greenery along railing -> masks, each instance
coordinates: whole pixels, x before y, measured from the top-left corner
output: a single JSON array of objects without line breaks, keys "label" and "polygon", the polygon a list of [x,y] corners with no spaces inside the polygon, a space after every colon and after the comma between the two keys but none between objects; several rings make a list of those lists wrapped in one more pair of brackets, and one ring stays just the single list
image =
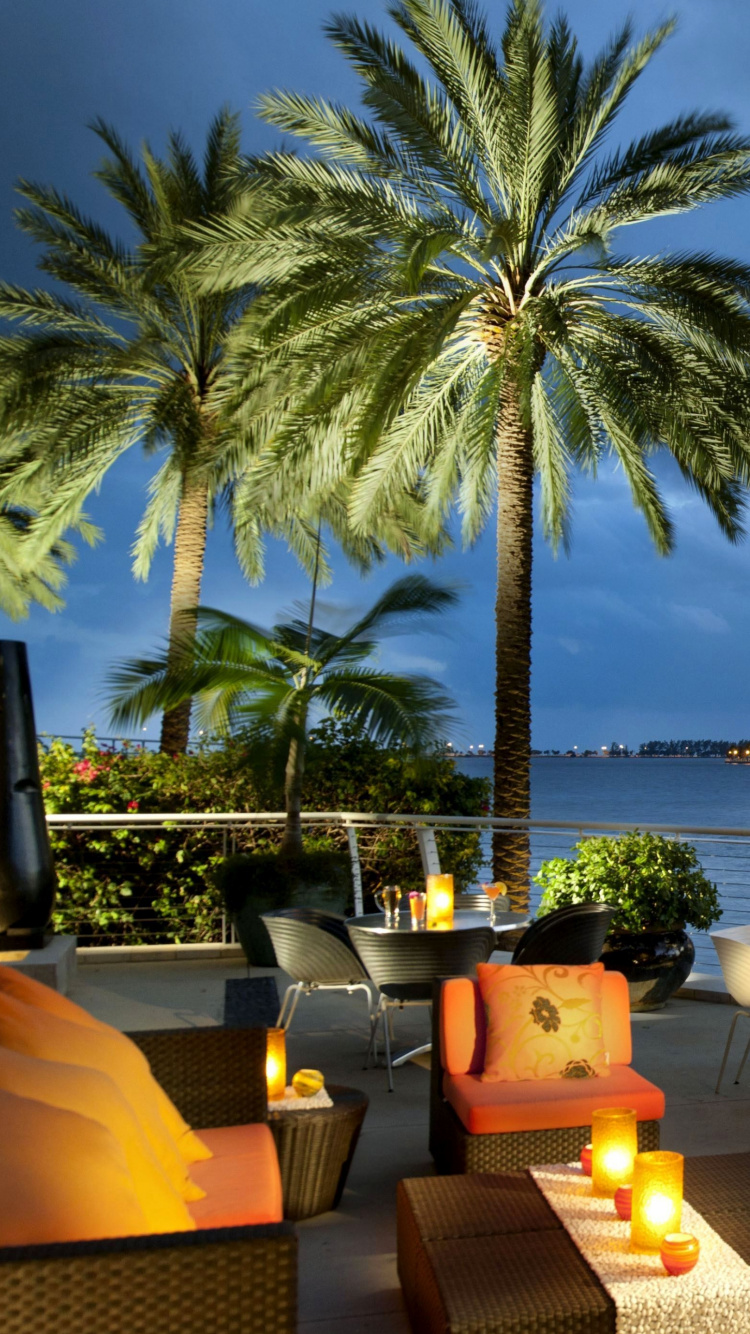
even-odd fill
[{"label": "greenery along railing", "polygon": [[[228,852],[270,846],[278,839],[284,812],[179,813],[154,815],[133,813],[50,814],[47,819],[57,851],[61,890],[55,921],[58,928],[76,932],[82,944],[227,940],[231,931],[217,893],[210,883],[211,869]],[[412,814],[324,811],[301,814],[308,845],[348,848],[352,864],[352,910],[361,911],[373,889],[390,880],[407,889],[421,883],[424,873],[442,869],[454,872],[458,888],[468,889],[490,876],[490,831],[528,829],[532,853],[532,876],[549,857],[567,856],[579,838],[629,832],[636,825],[585,821],[510,821],[474,816],[416,816]],[[750,829],[648,824],[637,828],[693,843],[706,874],[717,884],[723,913],[722,927],[750,921]],[[696,967],[704,972],[718,972],[714,952],[706,933],[695,933]],[[529,890],[532,910],[537,906],[541,891],[532,883]]]}]

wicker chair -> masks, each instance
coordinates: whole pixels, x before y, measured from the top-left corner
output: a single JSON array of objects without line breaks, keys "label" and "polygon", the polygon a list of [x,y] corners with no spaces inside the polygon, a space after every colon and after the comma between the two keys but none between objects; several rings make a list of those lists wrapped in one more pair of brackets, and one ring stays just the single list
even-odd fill
[{"label": "wicker chair", "polygon": [[342,917],[312,908],[287,908],[264,914],[261,918],[270,936],[279,966],[294,979],[284,994],[276,1026],[289,1028],[301,994],[309,995],[318,990],[344,990],[349,994],[361,990],[367,995],[368,1017],[371,1025],[375,1008],[375,1000],[370,980],[351,944]]},{"label": "wicker chair", "polygon": [[391,1020],[393,1010],[407,1006],[431,1004],[434,978],[448,973],[459,976],[472,974],[478,962],[486,962],[495,947],[495,933],[486,925],[453,932],[374,931],[363,926],[349,925],[348,929],[352,943],[381,993],[372,1026],[369,1053],[376,1041],[378,1027],[382,1019],[389,1089],[393,1093],[393,1069],[415,1056],[430,1051],[430,1043],[391,1058]]},{"label": "wicker chair", "polygon": [[[750,927],[745,925],[727,928],[711,933],[711,939],[717,953],[725,984],[730,995],[740,1008],[735,1011],[730,1027],[715,1092],[719,1093],[737,1021],[741,1016],[750,1018],[750,950]],[[738,1085],[750,1048],[750,1040],[746,1046],[734,1083]]]},{"label": "wicker chair", "polygon": [[[205,1334],[206,1329],[218,1329],[230,1334],[293,1334],[297,1327],[297,1240],[291,1223],[279,1223],[97,1241],[0,1248],[0,1305],[3,1334],[132,1334],[135,1329],[155,1334]],[[265,1030],[210,1028],[130,1034],[150,1061],[155,1076],[189,1122],[204,1129],[266,1120],[267,1111],[265,1077]]]},{"label": "wicker chair", "polygon": [[529,926],[514,950],[512,963],[525,965],[546,964],[583,965],[594,963],[600,958],[606,937],[617,909],[602,903],[583,903],[562,907],[535,921]]}]

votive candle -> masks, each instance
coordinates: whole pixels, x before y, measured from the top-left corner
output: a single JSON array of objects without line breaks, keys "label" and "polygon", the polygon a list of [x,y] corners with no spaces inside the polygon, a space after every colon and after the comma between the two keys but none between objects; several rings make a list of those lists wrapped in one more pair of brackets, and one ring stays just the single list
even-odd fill
[{"label": "votive candle", "polygon": [[662,1241],[660,1252],[661,1261],[668,1273],[674,1276],[681,1276],[694,1268],[698,1261],[700,1253],[700,1244],[698,1239],[691,1234],[677,1232],[667,1234]]},{"label": "votive candle", "polygon": [[286,1089],[286,1061],[285,1030],[281,1028],[269,1028],[267,1032],[266,1045],[266,1070],[267,1096],[269,1101],[283,1099]]}]

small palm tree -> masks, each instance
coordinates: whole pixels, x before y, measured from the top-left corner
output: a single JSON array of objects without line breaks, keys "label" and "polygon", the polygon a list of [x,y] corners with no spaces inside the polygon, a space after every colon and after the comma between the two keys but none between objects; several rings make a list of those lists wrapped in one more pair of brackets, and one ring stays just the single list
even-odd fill
[{"label": "small palm tree", "polygon": [[[286,320],[271,311],[267,323],[267,369],[276,357],[281,384],[293,365],[315,392],[314,409],[345,414],[348,428],[326,444],[307,438],[302,400],[269,442],[267,466],[294,453],[309,460],[309,477],[355,473],[349,513],[364,532],[395,493],[420,482],[435,520],[456,506],[469,543],[497,513],[495,816],[529,817],[531,594],[534,477],[540,477],[543,530],[554,545],[567,543],[572,476],[614,456],[660,553],[671,551],[675,534],[654,474],[653,459],[668,451],[732,541],[741,533],[742,488],[750,476],[750,269],[710,254],[618,255],[612,245],[618,230],[744,192],[750,188],[750,145],[723,115],[686,114],[607,154],[603,144],[636,81],[673,28],[668,22],[634,43],[629,25],[586,67],[564,17],[546,27],[538,0],[512,0],[499,44],[472,0],[393,0],[388,10],[418,59],[357,18],[334,17],[327,30],[361,79],[366,118],[334,103],[285,92],[262,98],[263,116],[286,134],[299,135],[315,152],[306,159],[282,151],[256,164],[243,214],[198,231],[202,244],[196,264],[217,289],[249,280],[270,286]],[[508,883],[520,907],[529,896],[528,840],[522,835],[495,839],[495,875]],[[251,202],[276,199],[277,221],[264,243]]]},{"label": "small palm tree", "polygon": [[270,730],[274,752],[283,754],[286,822],[280,855],[293,856],[302,852],[301,813],[306,743],[311,712],[325,711],[358,723],[374,738],[387,744],[400,744],[418,750],[441,739],[449,722],[450,699],[431,678],[382,672],[371,664],[379,634],[413,632],[421,619],[455,605],[457,594],[416,574],[399,579],[342,635],[314,627],[314,593],[307,621],[298,618],[265,631],[245,621],[212,609],[198,609],[198,630],[189,662],[184,655],[175,663],[166,652],[159,658],[126,662],[110,673],[112,722],[119,727],[143,722],[158,708],[172,709],[187,699],[196,698],[200,724],[211,732],[225,735],[249,727]]}]

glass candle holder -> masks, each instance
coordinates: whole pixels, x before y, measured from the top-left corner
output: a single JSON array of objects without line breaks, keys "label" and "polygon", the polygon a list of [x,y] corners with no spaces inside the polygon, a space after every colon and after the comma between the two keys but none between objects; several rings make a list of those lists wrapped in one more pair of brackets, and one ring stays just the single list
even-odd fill
[{"label": "glass candle holder", "polygon": [[694,1268],[698,1261],[700,1253],[700,1244],[697,1238],[691,1234],[677,1232],[668,1234],[663,1239],[660,1250],[660,1257],[664,1267],[670,1275],[679,1276],[685,1274]]},{"label": "glass candle holder", "polygon": [[286,1059],[285,1030],[281,1028],[269,1028],[267,1032],[266,1047],[266,1070],[267,1096],[269,1101],[277,1100],[283,1098],[286,1090]]},{"label": "glass candle holder", "polygon": [[634,1108],[607,1108],[592,1111],[592,1195],[613,1198],[616,1191],[621,1185],[629,1184],[633,1178],[633,1164],[638,1150],[637,1141],[637,1116]]},{"label": "glass candle holder", "polygon": [[452,875],[446,874],[428,875],[426,879],[426,893],[427,925],[428,929],[451,929],[453,925],[454,899],[454,879]]},{"label": "glass candle holder", "polygon": [[664,1236],[680,1230],[683,1189],[684,1158],[681,1154],[664,1151],[638,1153],[634,1161],[630,1250],[644,1253],[659,1253]]}]

